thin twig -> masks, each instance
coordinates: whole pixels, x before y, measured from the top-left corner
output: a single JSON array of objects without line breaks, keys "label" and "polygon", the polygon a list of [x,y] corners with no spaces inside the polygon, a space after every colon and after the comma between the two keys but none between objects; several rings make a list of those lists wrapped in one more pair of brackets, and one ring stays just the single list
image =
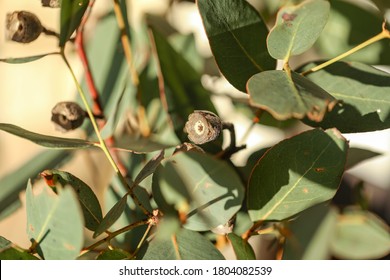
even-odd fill
[{"label": "thin twig", "polygon": [[[76,37],[75,41],[77,52],[79,56],[83,66],[85,74],[86,83],[88,87],[91,98],[93,102],[93,106],[92,111],[95,116],[100,116],[98,123],[99,128],[102,129],[106,123],[106,119],[104,117],[104,111],[101,104],[99,92],[98,92],[92,73],[89,62],[88,57],[85,50],[84,41],[84,34],[85,26],[91,14],[93,7],[95,3],[95,0],[91,0],[79,26],[76,33]],[[106,139],[107,146],[109,146],[115,161],[119,169],[122,174],[126,175],[127,171],[119,156],[118,151],[112,150],[111,147],[115,145],[115,140],[113,136]]]},{"label": "thin twig", "polygon": [[390,38],[390,31],[386,29],[385,23],[383,23],[382,28],[382,32],[375,36],[362,43],[346,52],[334,58],[319,65],[301,73],[302,76],[305,76],[309,74],[320,70],[344,58],[368,46],[376,42],[386,38]]},{"label": "thin twig", "polygon": [[139,251],[147,237],[153,225],[149,223],[148,226],[148,227],[145,232],[143,236],[137,246],[135,250],[128,259],[133,259]]},{"label": "thin twig", "polygon": [[94,243],[83,249],[84,253],[85,253],[94,249],[102,244],[107,243],[118,235],[124,233],[133,229],[139,226],[144,225],[149,223],[149,219],[145,219],[145,220],[138,221],[124,227],[115,231],[110,233],[109,235],[102,239]]}]

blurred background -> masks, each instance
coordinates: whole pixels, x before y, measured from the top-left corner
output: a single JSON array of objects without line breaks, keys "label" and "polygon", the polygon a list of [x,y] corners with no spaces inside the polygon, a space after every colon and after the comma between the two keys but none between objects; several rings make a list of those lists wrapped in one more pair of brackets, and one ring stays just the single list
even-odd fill
[{"label": "blurred background", "polygon": [[[235,124],[238,142],[243,140],[249,148],[235,155],[233,159],[237,165],[245,165],[248,157],[252,152],[272,145],[285,138],[307,128],[301,124],[295,124],[284,130],[274,127],[258,124],[246,135],[252,120],[244,115],[231,101],[230,96],[244,98],[245,94],[237,91],[219,74],[212,57],[197,8],[193,1],[149,0],[127,0],[130,25],[135,29],[141,28],[147,14],[148,20],[163,19],[179,32],[185,34],[194,33],[197,51],[205,60],[202,82],[213,94],[213,99],[222,119]],[[39,60],[25,64],[12,64],[0,63],[0,123],[10,123],[38,133],[63,136],[60,132],[56,131],[51,120],[51,110],[57,102],[76,99],[77,94],[73,81],[61,58],[56,56],[49,56]],[[313,49],[301,56],[294,58],[291,66],[296,67],[316,57],[321,58],[330,58],[380,32],[381,28],[381,14],[390,15],[383,10],[378,10],[371,1],[330,1],[333,9],[330,20],[321,37]],[[369,133],[345,134],[351,146],[365,148],[382,154],[351,169],[346,177],[350,180],[364,180],[370,204],[390,222],[390,130]],[[5,40],[5,22],[6,14],[18,10],[26,10],[36,14],[44,26],[58,32],[59,28],[59,9],[42,8],[40,0],[0,0],[0,58],[21,57],[41,54],[58,50],[57,38],[41,35],[34,43],[22,44]],[[26,161],[45,149],[28,141],[0,131],[0,178],[18,170]],[[66,170],[73,173],[95,188],[98,194],[102,195],[110,169],[101,154],[90,151],[79,151],[71,162],[66,165]],[[30,244],[25,233],[26,221],[24,208],[20,208],[12,215],[0,221],[0,234],[22,247]],[[375,65],[386,71],[390,71],[390,46],[388,41],[376,44],[356,55],[352,59]],[[95,26],[103,15],[112,10],[112,1],[96,1],[91,18],[87,25],[86,40],[94,36]],[[254,7],[257,8],[272,28],[273,16],[283,1],[267,0],[250,0]],[[82,79],[82,68],[72,45],[67,50],[71,63],[80,79]],[[66,137],[86,137],[80,129],[66,134]],[[89,164],[99,158],[103,158],[97,166]],[[20,196],[23,202],[24,194]]]}]

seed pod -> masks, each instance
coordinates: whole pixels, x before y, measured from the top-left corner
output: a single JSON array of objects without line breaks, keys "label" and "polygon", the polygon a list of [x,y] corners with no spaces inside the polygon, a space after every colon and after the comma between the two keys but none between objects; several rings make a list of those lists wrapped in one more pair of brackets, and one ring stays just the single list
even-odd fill
[{"label": "seed pod", "polygon": [[44,7],[59,8],[61,4],[61,0],[41,0],[43,8]]},{"label": "seed pod", "polygon": [[40,21],[36,15],[32,13],[25,11],[14,11],[16,12],[6,14],[6,36],[8,40],[10,40],[21,43],[29,43],[37,39],[42,32],[43,31],[43,27]]},{"label": "seed pod", "polygon": [[213,113],[208,111],[204,111],[196,110],[194,113],[190,114],[187,122],[185,125],[185,131],[188,135],[189,140],[196,144],[203,144],[215,140],[220,134],[222,130],[222,122],[218,116]]},{"label": "seed pod", "polygon": [[75,102],[58,102],[52,110],[52,116],[51,120],[56,124],[56,129],[64,132],[75,129],[81,126],[86,116],[86,112]]}]

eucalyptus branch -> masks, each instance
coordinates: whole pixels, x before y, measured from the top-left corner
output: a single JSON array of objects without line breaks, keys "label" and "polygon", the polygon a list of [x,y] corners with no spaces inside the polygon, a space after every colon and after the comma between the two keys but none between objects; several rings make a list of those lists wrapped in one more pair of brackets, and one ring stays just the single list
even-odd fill
[{"label": "eucalyptus branch", "polygon": [[137,246],[135,250],[128,259],[133,259],[135,257],[142,246],[148,235],[153,225],[149,223],[148,226],[148,227],[145,232],[143,236]]},{"label": "eucalyptus branch", "polygon": [[231,123],[226,122],[222,122],[222,129],[225,129],[229,131],[230,135],[230,145],[224,150],[221,153],[221,154],[217,156],[224,159],[226,159],[230,158],[233,154],[241,150],[246,148],[246,144],[239,146],[236,145],[236,137],[234,125]]},{"label": "eucalyptus branch", "polygon": [[121,182],[126,188],[128,193],[134,201],[148,217],[151,217],[152,215],[142,204],[137,197],[133,191],[120,171],[111,154],[104,140],[101,135],[94,115],[86,99],[86,96],[77,79],[72,68],[69,63],[62,49],[61,55],[63,59],[67,66],[71,74],[74,81],[83,103],[86,109],[87,114],[91,122],[99,141],[99,144],[96,145],[103,151]]},{"label": "eucalyptus branch", "polygon": [[116,173],[120,179],[122,183],[126,186],[129,191],[131,189],[130,188],[115,162],[106,145],[106,144],[101,135],[95,118],[89,105],[86,99],[86,96],[77,79],[72,68],[69,63],[62,49],[62,57],[70,72],[81,98],[84,105],[86,109],[87,115],[88,115],[99,141],[99,146],[102,150],[106,156],[113,168]]},{"label": "eucalyptus branch", "polygon": [[309,74],[320,70],[344,58],[368,46],[376,42],[386,38],[390,38],[390,31],[386,29],[386,25],[385,21],[382,25],[382,32],[377,35],[371,38],[355,47],[348,51],[334,58],[308,70],[301,73],[302,76],[305,76]]},{"label": "eucalyptus branch", "polygon": [[108,234],[106,237],[94,243],[83,249],[83,254],[94,249],[102,244],[109,242],[111,240],[117,236],[121,234],[131,230],[139,226],[146,225],[144,224],[149,224],[149,226],[151,226],[148,218],[144,220],[138,221],[124,227]]}]

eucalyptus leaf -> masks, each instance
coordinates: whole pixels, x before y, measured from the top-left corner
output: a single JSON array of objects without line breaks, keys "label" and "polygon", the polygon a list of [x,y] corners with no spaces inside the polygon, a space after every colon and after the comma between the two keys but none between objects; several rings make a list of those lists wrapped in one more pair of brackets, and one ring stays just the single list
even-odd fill
[{"label": "eucalyptus leaf", "polygon": [[54,195],[50,189],[46,186],[39,195],[33,193],[31,182],[29,182],[27,187],[26,196],[27,220],[27,231],[29,239],[38,244],[36,248],[39,255],[46,260],[66,260],[75,259],[80,253],[83,243],[83,222],[82,213],[74,191],[70,187],[59,190],[58,196]]},{"label": "eucalyptus leaf", "polygon": [[220,252],[216,249],[212,243],[199,233],[190,230],[182,229],[176,234],[172,235],[170,239],[159,239],[157,235],[151,242],[147,244],[147,248],[145,253],[142,258],[144,260],[223,260],[224,258]]},{"label": "eucalyptus leaf", "polygon": [[93,237],[95,238],[97,237],[105,231],[107,230],[117,221],[124,211],[126,206],[127,200],[127,195],[124,195],[110,210],[104,217],[103,219],[95,231]]},{"label": "eucalyptus leaf", "polygon": [[46,170],[40,173],[46,180],[50,187],[56,187],[57,183],[59,183],[61,187],[69,186],[73,188],[78,198],[83,214],[86,228],[92,231],[96,230],[96,229],[102,220],[102,211],[98,200],[95,194],[91,188],[85,183],[81,180],[72,174],[68,172],[52,169],[50,170]]},{"label": "eucalyptus leaf", "polygon": [[233,233],[229,233],[227,236],[228,240],[230,241],[236,256],[238,260],[256,260],[256,257],[252,247],[251,246],[248,242],[249,241],[244,240],[239,236]]},{"label": "eucalyptus leaf", "polygon": [[3,249],[5,250],[0,249],[0,260],[39,260],[37,257],[29,253],[16,248],[10,247],[11,248]]},{"label": "eucalyptus leaf", "polygon": [[66,138],[51,136],[40,134],[26,130],[22,128],[12,124],[0,123],[0,130],[7,132],[14,135],[31,141],[37,144],[48,148],[57,149],[76,149],[93,147],[94,143],[82,139]]},{"label": "eucalyptus leaf", "polygon": [[52,55],[58,55],[61,53],[57,52],[53,52],[51,53],[47,53],[39,55],[25,57],[13,58],[8,58],[0,59],[0,63],[1,62],[12,64],[19,64],[31,62],[35,61],[47,56]]},{"label": "eucalyptus leaf", "polygon": [[225,162],[214,158],[209,155],[196,152],[180,152],[163,161],[154,174],[152,188],[155,195],[155,200],[161,210],[171,211],[171,205],[182,214],[187,216],[184,227],[188,229],[200,231],[209,230],[221,225],[225,225],[240,208],[243,200],[244,190],[240,178],[231,167]]},{"label": "eucalyptus leaf", "polygon": [[130,257],[130,253],[124,250],[117,248],[111,250],[110,249],[102,251],[98,256],[96,259],[99,260],[119,260],[128,259],[126,258]]},{"label": "eucalyptus leaf", "polygon": [[267,39],[268,51],[273,58],[288,61],[291,56],[298,55],[306,51],[313,45],[320,35],[327,22],[330,9],[330,5],[328,1],[318,0],[307,0],[298,5],[282,7],[278,12],[275,26],[271,29]]},{"label": "eucalyptus leaf", "polygon": [[332,241],[331,246],[332,253],[338,258],[347,259],[375,259],[383,257],[390,253],[390,231],[388,225],[375,215],[367,211],[350,209],[340,216],[337,225],[335,235]]},{"label": "eucalyptus leaf", "polygon": [[[390,96],[388,93],[390,90],[390,75],[387,73],[367,65],[355,62],[337,62],[319,71],[307,75],[308,80],[309,79],[324,89],[337,99],[341,101],[336,105],[332,111],[325,115],[325,118],[319,123],[308,120],[303,121],[312,126],[319,126],[325,129],[335,127],[343,133],[350,133],[365,132],[385,129],[390,128]],[[305,66],[303,70],[309,70],[319,63],[312,63]]]},{"label": "eucalyptus leaf", "polygon": [[247,87],[250,98],[250,104],[255,107],[265,110],[273,115],[273,117],[279,120],[286,120],[292,118],[296,118],[301,119],[305,117],[315,122],[321,121],[327,112],[332,110],[337,102],[336,99],[320,87],[306,78],[292,71],[291,76],[284,71],[276,70],[262,72],[255,75],[249,79]]},{"label": "eucalyptus leaf", "polygon": [[289,233],[286,237],[286,241],[283,255],[283,259],[290,260],[302,260],[300,259],[309,260],[326,260],[331,257],[330,246],[332,239],[334,235],[337,221],[337,211],[329,206],[329,203],[321,203],[310,208],[304,211],[295,219],[288,224],[288,229]]},{"label": "eucalyptus leaf", "polygon": [[325,131],[314,129],[282,141],[267,151],[254,168],[248,184],[247,203],[248,211],[252,221],[267,220],[285,220],[314,205],[331,199],[335,194],[340,184],[343,173],[347,155],[348,143],[338,131],[334,129]]},{"label": "eucalyptus leaf", "polygon": [[79,25],[84,14],[89,4],[89,0],[67,0],[62,2],[60,14],[60,31],[59,46],[64,47],[66,43],[70,38]]},{"label": "eucalyptus leaf", "polygon": [[228,0],[220,1],[198,0],[197,3],[204,27],[208,37],[211,49],[220,70],[230,83],[239,90],[246,92],[246,83],[249,78],[255,74],[267,70],[276,68],[276,61],[268,54],[266,42],[268,31],[266,24],[257,11],[246,0]]},{"label": "eucalyptus leaf", "polygon": [[149,161],[146,164],[139,173],[135,179],[133,185],[136,186],[141,182],[147,177],[154,173],[155,169],[159,166],[161,162],[164,158],[164,150],[162,150],[157,154]]}]

